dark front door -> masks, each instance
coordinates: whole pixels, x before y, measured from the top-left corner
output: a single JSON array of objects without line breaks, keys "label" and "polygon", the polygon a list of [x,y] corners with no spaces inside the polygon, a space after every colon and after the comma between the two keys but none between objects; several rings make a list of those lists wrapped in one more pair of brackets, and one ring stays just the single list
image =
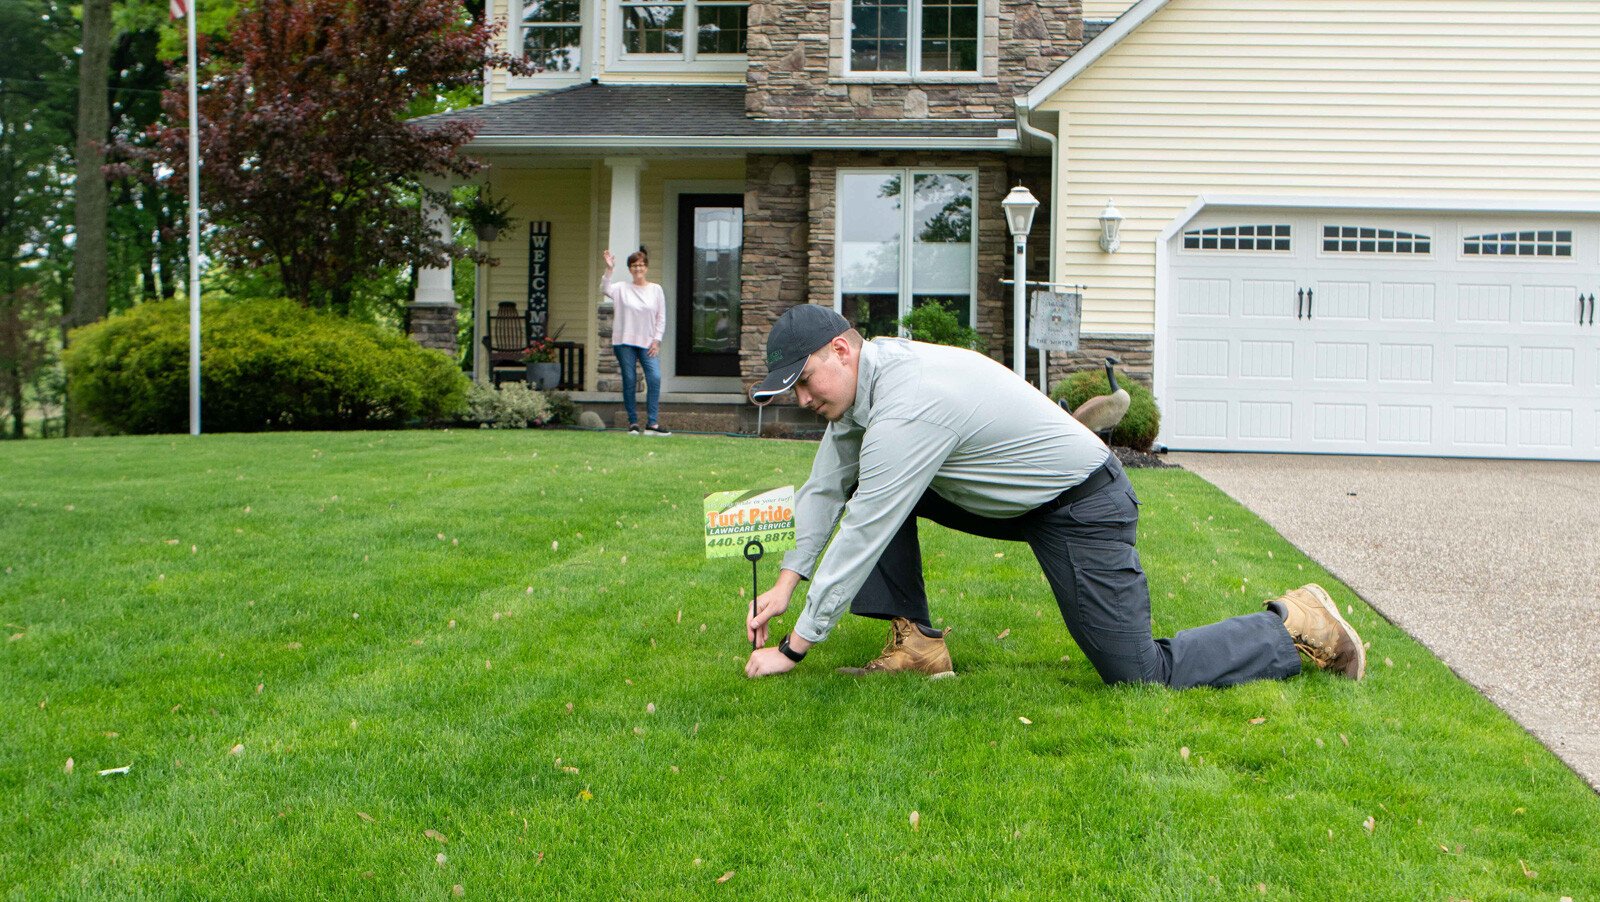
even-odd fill
[{"label": "dark front door", "polygon": [[739,376],[740,298],[742,255],[742,194],[684,194],[679,197],[678,223],[676,375],[684,376]]}]

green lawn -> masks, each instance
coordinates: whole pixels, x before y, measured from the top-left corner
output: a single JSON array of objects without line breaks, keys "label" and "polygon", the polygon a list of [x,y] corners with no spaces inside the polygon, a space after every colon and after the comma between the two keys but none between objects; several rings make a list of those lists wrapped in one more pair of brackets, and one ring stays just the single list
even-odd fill
[{"label": "green lawn", "polygon": [[578,433],[457,431],[94,439],[0,444],[0,821],[0,891],[15,899],[438,898],[615,898],[1546,899],[1600,897],[1600,798],[1522,730],[1249,513],[1185,471],[1134,472],[1145,505],[1140,548],[1152,582],[1157,635],[1258,609],[1262,599],[1311,579],[1327,585],[1371,644],[1368,680],[1358,685],[1319,674],[1220,691],[1103,686],[1071,642],[1027,547],[924,529],[935,615],[951,625],[958,680],[852,679],[831,672],[877,653],[882,625],[849,619],[791,675],[752,683],[742,677],[749,565],[702,557],[700,497],[713,490],[803,482],[813,445],[679,435],[668,439]]}]

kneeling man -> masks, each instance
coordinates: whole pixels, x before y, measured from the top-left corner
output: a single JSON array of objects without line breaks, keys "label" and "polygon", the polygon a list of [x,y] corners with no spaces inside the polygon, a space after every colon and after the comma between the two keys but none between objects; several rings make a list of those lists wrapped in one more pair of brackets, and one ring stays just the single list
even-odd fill
[{"label": "kneeling man", "polygon": [[[751,393],[762,404],[792,389],[799,403],[829,421],[809,478],[796,497],[797,548],[786,556],[774,587],[760,595],[746,630],[759,646],[746,663],[748,677],[791,671],[813,644],[824,640],[844,612],[891,621],[889,639],[880,658],[843,672],[862,674],[913,671],[937,677],[954,672],[943,631],[931,628],[917,529],[919,517],[974,535],[1029,543],[1052,588],[1069,632],[1105,682],[1155,682],[1178,688],[1286,678],[1301,672],[1301,651],[1318,667],[1361,680],[1366,663],[1362,642],[1322,587],[1308,584],[1266,604],[1266,610],[1152,640],[1148,586],[1135,549],[1139,501],[1116,458],[1097,437],[1011,370],[977,352],[886,337],[867,342],[837,312],[814,305],[798,305],[782,315],[768,335],[768,375]],[[801,579],[812,579],[804,611],[778,647],[767,648],[769,620],[785,612]]]}]

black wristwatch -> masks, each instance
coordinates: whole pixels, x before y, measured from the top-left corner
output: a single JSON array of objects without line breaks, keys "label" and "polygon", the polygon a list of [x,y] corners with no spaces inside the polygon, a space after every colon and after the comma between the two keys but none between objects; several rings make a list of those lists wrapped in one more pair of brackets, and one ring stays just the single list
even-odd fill
[{"label": "black wristwatch", "polygon": [[806,655],[806,652],[798,651],[794,650],[790,645],[789,639],[791,634],[787,634],[781,641],[778,648],[782,654],[793,662],[798,663],[802,661]]}]

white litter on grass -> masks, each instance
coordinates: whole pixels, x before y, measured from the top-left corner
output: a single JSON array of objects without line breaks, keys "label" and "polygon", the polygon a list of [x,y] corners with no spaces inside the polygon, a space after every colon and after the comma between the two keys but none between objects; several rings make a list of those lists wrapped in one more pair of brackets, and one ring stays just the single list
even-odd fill
[{"label": "white litter on grass", "polygon": [[114,768],[105,769],[98,771],[98,775],[102,777],[113,775],[124,775],[128,774],[131,768],[131,764]]}]

